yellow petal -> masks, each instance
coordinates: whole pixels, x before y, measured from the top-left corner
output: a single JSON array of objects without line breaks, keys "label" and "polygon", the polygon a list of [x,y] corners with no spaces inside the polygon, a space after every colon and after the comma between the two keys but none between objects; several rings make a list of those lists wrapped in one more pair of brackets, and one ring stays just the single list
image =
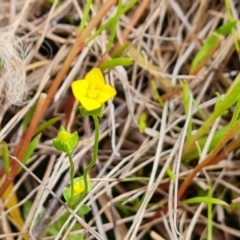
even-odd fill
[{"label": "yellow petal", "polygon": [[101,89],[105,85],[105,81],[102,73],[100,69],[98,68],[94,68],[89,72],[87,73],[85,77],[86,81],[88,81],[89,85],[97,89]]},{"label": "yellow petal", "polygon": [[79,101],[81,102],[82,95],[84,98],[87,94],[89,86],[89,83],[85,80],[76,80],[78,81],[74,81],[71,86],[72,88],[73,93],[75,98]]},{"label": "yellow petal", "polygon": [[101,107],[103,105],[100,102],[95,99],[85,97],[81,97],[81,101],[80,101],[83,107],[88,111],[92,111],[97,109]]},{"label": "yellow petal", "polygon": [[100,90],[100,91],[98,95],[97,99],[100,103],[104,103],[105,102],[116,95],[116,90],[111,86],[107,84]]}]

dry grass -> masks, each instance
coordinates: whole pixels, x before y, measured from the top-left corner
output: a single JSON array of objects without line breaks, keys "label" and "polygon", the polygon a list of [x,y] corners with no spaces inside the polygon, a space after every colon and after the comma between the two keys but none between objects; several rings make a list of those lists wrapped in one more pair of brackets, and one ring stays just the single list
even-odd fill
[{"label": "dry grass", "polygon": [[[239,62],[231,36],[224,38],[220,46],[205,66],[195,75],[189,75],[189,70],[192,59],[208,36],[226,20],[226,11],[222,1],[158,0],[154,1],[139,1],[147,3],[144,12],[133,28],[128,28],[136,13],[137,6],[122,17],[117,30],[117,37],[121,44],[124,30],[130,44],[125,54],[135,59],[132,67],[116,67],[106,74],[106,78],[118,91],[117,97],[113,100],[114,105],[110,104],[101,120],[101,131],[98,163],[91,173],[95,187],[79,206],[84,203],[91,205],[93,212],[84,219],[80,218],[73,212],[56,237],[47,237],[43,234],[53,222],[57,220],[66,207],[62,200],[62,189],[69,181],[69,163],[65,154],[60,154],[52,147],[52,139],[56,137],[60,125],[66,126],[68,130],[77,131],[81,137],[73,159],[79,176],[90,159],[93,143],[93,127],[91,119],[76,118],[77,103],[71,104],[70,84],[74,79],[82,78],[89,69],[98,64],[105,51],[109,32],[104,32],[90,43],[76,58],[67,76],[57,92],[42,121],[58,116],[61,120],[41,133],[40,142],[26,167],[13,156],[13,161],[17,161],[23,169],[14,182],[14,190],[18,197],[20,210],[27,201],[33,202],[23,227],[18,231],[10,214],[13,208],[7,209],[6,204],[10,197],[0,201],[0,239],[22,239],[24,233],[29,233],[31,239],[66,239],[69,232],[85,234],[87,239],[115,239],[119,240],[162,239],[206,239],[207,214],[205,204],[186,206],[176,201],[178,186],[197,163],[197,159],[189,165],[182,162],[181,157],[188,123],[191,117],[196,130],[204,121],[198,116],[195,101],[207,117],[212,112],[216,99],[215,91],[224,94],[239,70]],[[27,1],[0,0],[0,16],[1,20],[0,53],[4,67],[1,73],[1,109],[0,113],[1,125],[0,140],[8,143],[12,154],[23,133],[22,121],[25,115],[36,102],[42,92],[47,92],[68,54],[71,46],[75,41],[75,34],[85,1],[68,0],[50,5],[45,1],[25,0]],[[212,182],[214,196],[230,203],[240,195],[239,184],[240,170],[238,151],[226,153],[223,160],[214,165],[208,166],[195,179],[187,191],[185,198],[193,197],[201,191],[206,191]],[[238,212],[228,212],[221,206],[213,206],[213,240],[232,240],[240,238],[240,220]],[[191,90],[189,110],[189,114],[185,116],[181,92],[177,90],[181,79],[187,81]],[[216,121],[209,133],[209,138],[229,121],[229,115]],[[147,128],[141,133],[138,128],[139,117],[143,112],[147,113]],[[153,92],[151,82],[155,83],[165,102],[162,108]],[[168,212],[154,219],[155,214],[159,209],[159,204],[169,207]],[[136,177],[149,177],[148,181],[123,182],[122,179]],[[91,8],[92,15],[96,14],[104,2],[97,0]],[[232,0],[232,6],[237,19],[240,11],[240,2]],[[166,173],[167,167],[171,167],[178,181],[171,181]],[[114,14],[117,7],[113,7],[101,22],[104,22]],[[71,230],[75,222],[79,222],[84,228],[78,231]],[[47,210],[38,222],[37,218],[43,206]],[[205,158],[208,150],[206,145],[199,159]],[[24,104],[15,108],[12,104],[22,103]],[[22,97],[28,92],[27,101]]]}]

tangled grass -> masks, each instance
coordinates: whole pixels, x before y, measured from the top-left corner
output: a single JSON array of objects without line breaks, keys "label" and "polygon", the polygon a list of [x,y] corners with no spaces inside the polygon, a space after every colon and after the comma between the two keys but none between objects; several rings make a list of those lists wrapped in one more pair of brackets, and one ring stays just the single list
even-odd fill
[{"label": "tangled grass", "polygon": [[[111,33],[109,28],[84,46],[81,37],[92,34],[117,13],[117,0],[101,17],[91,30],[91,21],[113,1],[94,1],[90,8],[90,17],[83,29],[89,29],[76,35],[86,2],[81,0],[49,1],[28,1],[0,0],[1,10],[0,56],[2,64],[0,89],[1,107],[0,116],[1,124],[0,139],[3,146],[8,146],[10,158],[10,173],[6,174],[2,163],[0,171],[0,239],[115,239],[119,240],[162,239],[206,239],[231,240],[240,238],[239,203],[239,145],[238,98],[236,92],[229,90],[239,88],[239,21],[240,3],[236,0],[223,1],[157,0],[141,0],[121,16],[116,27],[116,35],[110,52],[106,52]],[[62,124],[71,132],[76,130],[80,138],[74,157],[76,176],[81,175],[91,158],[94,132],[92,119],[80,117],[77,111],[78,103],[74,101],[70,89],[71,82],[82,77],[92,68],[106,61],[118,47],[127,42],[123,56],[133,58],[133,66],[117,66],[105,72],[106,80],[117,89],[117,95],[107,108],[101,122],[98,163],[91,172],[94,188],[81,203],[91,206],[92,211],[82,219],[76,212],[68,209],[71,214],[67,219],[62,218],[67,207],[63,200],[62,190],[69,182],[69,163],[66,155],[55,151],[52,143]],[[204,53],[196,71],[190,69],[195,56],[217,29],[234,18],[237,22],[226,36],[217,35],[217,44]],[[231,103],[218,114],[216,118],[211,117],[217,107],[228,95]],[[68,66],[64,65],[72,50],[75,54]],[[26,151],[29,155],[26,164],[22,162]],[[208,123],[201,135],[197,131]],[[195,134],[201,136],[194,142]],[[131,1],[123,1],[124,7]]]}]

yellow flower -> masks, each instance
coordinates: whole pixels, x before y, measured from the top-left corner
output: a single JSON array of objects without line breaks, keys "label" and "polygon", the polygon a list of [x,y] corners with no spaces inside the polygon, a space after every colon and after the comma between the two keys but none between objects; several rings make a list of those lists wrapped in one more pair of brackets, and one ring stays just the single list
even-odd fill
[{"label": "yellow flower", "polygon": [[73,195],[76,196],[84,192],[85,187],[84,186],[81,182],[75,182],[74,184],[73,191]]},{"label": "yellow flower", "polygon": [[98,109],[108,100],[116,95],[116,90],[111,86],[105,83],[105,81],[102,73],[100,69],[98,68],[93,68],[85,77],[85,79],[81,79],[73,82],[71,86],[72,86],[72,90],[75,97],[82,105],[87,111],[92,111]]}]

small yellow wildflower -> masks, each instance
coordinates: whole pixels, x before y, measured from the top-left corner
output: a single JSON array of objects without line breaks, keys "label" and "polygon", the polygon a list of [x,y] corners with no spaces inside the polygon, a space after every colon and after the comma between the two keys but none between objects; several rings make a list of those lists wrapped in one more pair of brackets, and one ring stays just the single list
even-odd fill
[{"label": "small yellow wildflower", "polygon": [[74,197],[84,192],[85,187],[84,186],[81,182],[75,182],[74,185],[73,189],[73,193]]},{"label": "small yellow wildflower", "polygon": [[72,86],[72,90],[75,97],[82,105],[87,111],[92,111],[98,109],[108,100],[116,95],[116,90],[111,86],[105,83],[105,81],[102,73],[100,69],[98,68],[93,68],[85,77],[85,79],[81,79],[73,82],[71,86]]}]

